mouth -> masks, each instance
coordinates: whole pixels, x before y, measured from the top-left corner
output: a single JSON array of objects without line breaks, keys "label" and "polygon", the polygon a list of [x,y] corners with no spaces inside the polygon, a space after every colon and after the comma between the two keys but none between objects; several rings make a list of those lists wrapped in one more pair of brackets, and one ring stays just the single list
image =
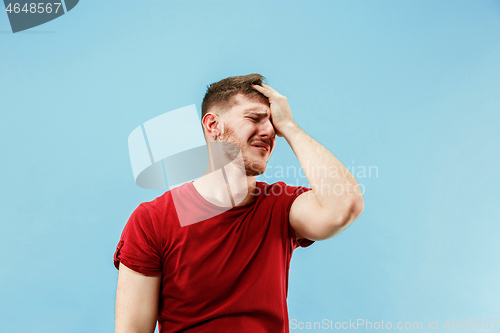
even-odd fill
[{"label": "mouth", "polygon": [[256,142],[251,145],[251,146],[264,151],[268,151],[270,150],[270,146],[264,143],[259,141],[260,142]]}]

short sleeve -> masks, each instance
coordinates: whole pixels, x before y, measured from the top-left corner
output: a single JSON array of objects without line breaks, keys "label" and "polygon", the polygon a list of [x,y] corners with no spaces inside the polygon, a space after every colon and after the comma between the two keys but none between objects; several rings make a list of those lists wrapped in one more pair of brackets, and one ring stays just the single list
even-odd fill
[{"label": "short sleeve", "polygon": [[314,240],[304,239],[297,240],[294,229],[292,227],[289,221],[289,217],[291,208],[293,203],[297,197],[306,192],[311,190],[311,188],[300,186],[289,186],[283,183],[285,186],[286,199],[287,201],[285,206],[286,208],[285,215],[286,213],[286,219],[288,227],[289,237],[291,241],[292,251],[298,247],[307,247],[313,244]]},{"label": "short sleeve", "polygon": [[157,275],[162,273],[162,264],[161,259],[156,242],[157,237],[152,220],[149,213],[142,203],[136,209],[130,217],[124,228],[114,254],[114,265],[118,270],[120,261],[130,269],[145,275]]}]

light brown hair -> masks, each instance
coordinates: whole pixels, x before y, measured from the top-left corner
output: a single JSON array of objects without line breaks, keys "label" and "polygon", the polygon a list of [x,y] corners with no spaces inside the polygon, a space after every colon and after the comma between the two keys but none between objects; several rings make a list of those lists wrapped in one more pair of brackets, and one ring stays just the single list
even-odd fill
[{"label": "light brown hair", "polygon": [[207,87],[207,91],[203,99],[202,106],[201,121],[206,113],[210,112],[212,108],[217,108],[217,113],[222,114],[231,109],[236,103],[233,97],[238,94],[242,94],[250,99],[257,100],[265,104],[269,105],[268,98],[256,90],[252,88],[251,84],[260,85],[266,80],[262,75],[255,73],[250,75],[229,77],[211,84]]}]

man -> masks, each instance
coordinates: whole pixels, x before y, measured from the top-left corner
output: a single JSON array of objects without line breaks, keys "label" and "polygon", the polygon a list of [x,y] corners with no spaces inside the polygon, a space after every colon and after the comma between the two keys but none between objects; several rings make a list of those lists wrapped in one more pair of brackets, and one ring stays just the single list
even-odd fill
[{"label": "man", "polygon": [[[210,155],[210,162],[205,175],[197,180],[173,189],[152,201],[139,205],[130,218],[125,227],[115,253],[114,262],[119,271],[116,304],[116,332],[153,332],[157,321],[161,332],[289,332],[286,302],[289,264],[293,250],[298,247],[307,247],[315,241],[328,239],[338,234],[357,218],[363,210],[363,200],[356,180],[350,173],[329,151],[299,128],[294,120],[286,98],[264,83],[260,74],[226,78],[209,86],[202,104],[202,124]],[[263,173],[276,143],[276,135],[285,138],[300,162],[311,188],[287,186],[282,181],[271,185],[256,181],[256,176]],[[224,153],[217,155],[217,147]]]}]

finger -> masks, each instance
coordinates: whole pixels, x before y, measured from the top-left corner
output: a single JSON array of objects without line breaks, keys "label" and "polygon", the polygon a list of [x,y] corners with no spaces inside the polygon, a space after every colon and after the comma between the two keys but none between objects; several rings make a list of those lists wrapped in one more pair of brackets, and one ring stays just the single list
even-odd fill
[{"label": "finger", "polygon": [[266,84],[262,83],[262,85],[265,89],[266,88],[271,91],[278,95],[280,95],[275,89],[270,86]]},{"label": "finger", "polygon": [[252,84],[251,87],[260,92],[267,97],[271,97],[271,92],[267,90],[263,87],[259,85],[256,85]]},{"label": "finger", "polygon": [[281,96],[279,93],[269,86],[262,83],[262,84],[266,86],[255,85],[251,85],[253,88],[260,92],[268,98],[277,97]]},{"label": "finger", "polygon": [[265,90],[265,88],[261,85],[251,84],[252,88],[256,89],[260,91],[261,90]]}]

